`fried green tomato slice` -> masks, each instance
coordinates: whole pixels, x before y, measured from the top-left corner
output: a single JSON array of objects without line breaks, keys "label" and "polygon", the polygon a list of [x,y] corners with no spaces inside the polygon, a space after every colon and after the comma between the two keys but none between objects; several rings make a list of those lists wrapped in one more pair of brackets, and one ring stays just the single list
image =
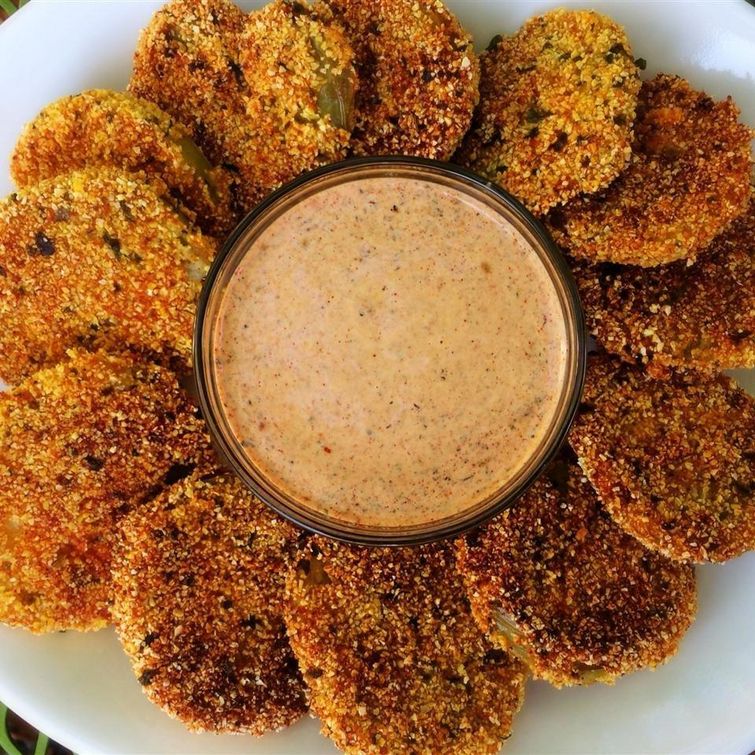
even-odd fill
[{"label": "fried green tomato slice", "polygon": [[147,698],[193,730],[260,734],[287,726],[306,712],[303,683],[287,637],[282,615],[285,576],[296,531],[253,497],[231,473],[190,477],[131,514],[123,523],[114,569],[115,595],[113,614],[119,635]]},{"label": "fried green tomato slice", "polygon": [[594,11],[557,9],[527,21],[515,35],[505,38],[496,37],[481,58],[480,104],[475,115],[474,125],[456,159],[511,192],[538,215],[578,194],[594,192],[608,185],[625,166],[631,155],[632,130],[640,82],[628,39],[622,27],[607,17]]},{"label": "fried green tomato slice", "polygon": [[618,676],[665,662],[676,652],[679,642],[694,618],[697,603],[694,569],[652,552],[613,523],[575,460],[562,458],[510,509],[479,530],[457,541],[457,558],[476,620],[495,644],[524,660],[534,676],[559,686],[599,682],[613,683]]},{"label": "fried green tomato slice", "polygon": [[255,180],[263,191],[268,191],[319,165],[345,158],[354,121],[354,100],[357,84],[356,73],[353,66],[354,52],[343,31],[334,21],[326,6],[320,4],[316,10],[303,3],[289,0],[276,0],[250,15],[241,42],[240,62],[251,94],[246,105],[249,122],[254,125],[254,132],[249,134],[249,161],[254,167]]},{"label": "fried green tomato slice", "polygon": [[252,166],[245,164],[246,135],[255,126],[247,120],[245,101],[248,90],[239,62],[239,41],[246,22],[245,14],[229,0],[170,0],[157,11],[139,37],[134,57],[129,92],[154,103],[189,129],[194,141],[213,164],[223,166],[233,173],[233,207],[240,216],[254,199]]},{"label": "fried green tomato slice", "polygon": [[693,259],[735,219],[746,211],[750,197],[751,147],[752,130],[738,121],[739,110],[730,97],[718,103],[679,77],[661,74],[641,87],[631,160],[625,172],[605,190],[593,196],[578,197],[550,214],[548,223],[556,238],[573,256],[595,262],[605,261],[649,267],[684,259]]},{"label": "fried green tomato slice", "polygon": [[288,577],[285,610],[289,636],[309,689],[309,704],[322,723],[323,731],[346,753],[497,753],[503,740],[509,736],[513,717],[523,701],[524,665],[506,653],[493,647],[478,629],[471,614],[450,546],[437,544],[407,549],[362,548],[317,538],[302,548],[298,564]]},{"label": "fried green tomato slice", "polygon": [[54,178],[13,194],[0,202],[0,356],[0,377],[13,384],[39,367],[59,360],[68,348],[78,345],[132,345],[161,361],[186,367],[190,361],[195,306],[204,273],[214,252],[215,242],[198,233],[148,185],[135,181],[131,175],[115,171],[92,169]]},{"label": "fried green tomato slice", "polygon": [[127,513],[208,458],[209,442],[202,422],[172,372],[131,355],[112,355],[73,350],[59,365],[39,371],[7,393],[0,394],[0,622],[39,632],[98,629],[108,623],[113,587],[110,570],[117,525]]},{"label": "fried green tomato slice", "polygon": [[67,173],[87,168],[118,168],[164,182],[167,194],[195,214],[200,227],[210,233],[219,235],[231,230],[235,220],[230,210],[229,174],[222,169],[212,167],[193,141],[187,129],[153,104],[126,93],[95,89],[61,99],[47,106],[25,129],[16,146],[11,159],[11,173],[19,187],[24,188]]},{"label": "fried green tomato slice", "polygon": [[353,152],[358,156],[400,154],[447,160],[453,154],[469,127],[474,109],[478,101],[479,65],[470,36],[440,0],[326,0],[343,25],[356,51],[356,65],[360,83],[356,106],[356,120],[352,141]]},{"label": "fried green tomato slice", "polygon": [[586,474],[612,517],[623,529],[649,547],[679,561],[722,562],[755,548],[755,400],[725,375],[667,371],[663,379],[653,378],[640,368],[603,355],[590,361],[582,407],[571,433],[571,443]]},{"label": "fried green tomato slice", "polygon": [[604,348],[628,360],[667,366],[708,370],[755,367],[755,200],[751,200],[747,214],[733,222],[692,265],[679,261],[654,269],[604,263],[593,265],[582,262],[572,267],[579,289],[589,328]]},{"label": "fried green tomato slice", "polygon": [[352,119],[354,79],[351,48],[342,31],[334,24],[325,10],[316,13],[303,3],[280,0],[247,17],[228,0],[171,0],[154,15],[148,27],[142,32],[135,56],[130,91],[155,103],[189,128],[196,142],[213,162],[233,172],[234,207],[241,213],[249,210],[270,192],[306,170],[344,156]]}]

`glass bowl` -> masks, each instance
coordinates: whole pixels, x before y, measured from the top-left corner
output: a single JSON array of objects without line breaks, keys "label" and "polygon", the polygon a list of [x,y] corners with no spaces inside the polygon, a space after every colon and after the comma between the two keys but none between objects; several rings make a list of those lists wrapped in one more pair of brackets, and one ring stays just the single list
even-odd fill
[{"label": "glass bowl", "polygon": [[[216,447],[229,465],[254,494],[285,518],[310,531],[349,542],[368,545],[411,545],[452,537],[481,524],[512,504],[538,477],[564,441],[580,400],[583,383],[587,348],[582,312],[577,289],[565,260],[541,224],[513,197],[488,181],[455,165],[417,158],[397,157],[379,157],[348,160],[310,172],[275,192],[252,211],[230,236],[211,267],[200,297],[194,339],[194,366],[200,404]],[[432,182],[463,193],[505,217],[537,254],[551,281],[561,307],[566,334],[566,355],[564,377],[552,421],[534,451],[523,465],[492,494],[453,515],[416,524],[377,526],[336,518],[298,500],[265,474],[245,451],[230,425],[221,401],[215,359],[216,325],[224,293],[232,275],[252,244],[270,225],[300,201],[328,188],[355,180],[386,176]]]}]

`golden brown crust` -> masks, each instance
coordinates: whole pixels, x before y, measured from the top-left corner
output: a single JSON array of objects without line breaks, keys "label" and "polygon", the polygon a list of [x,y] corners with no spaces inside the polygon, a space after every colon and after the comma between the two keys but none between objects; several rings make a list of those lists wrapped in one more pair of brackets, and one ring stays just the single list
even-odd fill
[{"label": "golden brown crust", "polygon": [[739,110],[730,98],[717,103],[705,94],[692,89],[684,79],[660,73],[653,80],[643,83],[640,93],[631,163],[621,176],[604,191],[594,196],[577,198],[550,214],[548,221],[556,239],[575,256],[597,262],[605,261],[649,267],[684,259],[693,259],[732,221],[746,211],[750,193],[751,153],[750,149],[751,129],[738,122]]},{"label": "golden brown crust", "polygon": [[692,621],[697,607],[694,569],[652,552],[619,528],[606,513],[575,460],[561,459],[511,508],[484,527],[457,542],[457,558],[476,620],[496,644],[520,656],[535,676],[558,686],[599,682],[612,683],[618,676],[665,662],[676,652],[680,640]]},{"label": "golden brown crust", "polygon": [[259,11],[250,14],[241,41],[240,61],[251,95],[245,104],[249,121],[254,124],[254,137],[250,141],[250,159],[255,165],[255,181],[267,190],[277,187],[307,170],[345,157],[354,120],[354,99],[357,88],[357,76],[353,66],[354,53],[342,29],[333,19],[326,6],[311,7],[303,3],[290,0],[274,0]]},{"label": "golden brown crust", "polygon": [[63,98],[49,105],[27,125],[14,150],[11,160],[11,173],[21,189],[73,171],[89,168],[115,168],[165,182],[167,196],[194,212],[201,228],[211,234],[222,235],[233,227],[235,218],[230,211],[229,174],[221,168],[213,168],[193,142],[188,131],[155,105],[126,93],[103,90],[89,90],[79,94]]},{"label": "golden brown crust", "polygon": [[199,463],[209,463],[209,441],[193,407],[173,376],[166,370],[132,356],[72,351],[63,363],[37,373],[0,398],[0,621],[39,632],[97,629],[107,623],[112,592],[110,565],[117,525],[123,516]]},{"label": "golden brown crust", "polygon": [[228,0],[171,0],[155,14],[140,38],[134,60],[134,71],[129,87],[130,91],[155,103],[189,128],[195,140],[213,162],[224,166],[235,174],[234,189],[238,212],[248,211],[272,190],[306,170],[344,155],[349,129],[337,127],[316,107],[321,87],[338,80],[344,92],[353,83],[348,72],[341,81],[338,77],[350,67],[352,51],[342,33],[323,12],[316,14],[300,3],[278,0],[248,18]]},{"label": "golden brown crust", "polygon": [[628,360],[670,366],[703,369],[728,369],[740,367],[755,367],[755,198],[746,215],[734,221],[691,266],[681,261],[650,270],[635,266],[620,266],[610,263],[594,265],[579,261],[572,267],[579,289],[588,327],[605,349]]},{"label": "golden brown crust", "polygon": [[473,111],[478,101],[479,66],[470,36],[440,0],[326,0],[344,27],[356,52],[356,64],[360,81],[352,145],[355,156],[401,154],[440,159],[449,159],[469,127]]},{"label": "golden brown crust", "polygon": [[610,183],[626,165],[631,153],[632,128],[640,83],[628,39],[622,27],[607,17],[593,11],[557,9],[528,20],[515,35],[505,39],[495,38],[481,58],[480,104],[475,115],[473,127],[456,159],[513,193],[534,212],[540,213],[581,193],[597,191]]},{"label": "golden brown crust", "polygon": [[497,753],[523,698],[524,669],[519,662],[489,644],[474,624],[449,545],[438,544],[411,549],[361,548],[316,538],[301,550],[299,565],[288,578],[285,612],[290,638],[309,688],[310,705],[322,721],[323,731],[343,750],[350,753]]},{"label": "golden brown crust", "polygon": [[149,699],[195,731],[262,733],[291,724],[306,711],[303,686],[282,619],[284,580],[296,531],[251,495],[231,473],[214,476],[192,476],[133,513],[123,522],[121,542],[114,567],[115,601],[113,612],[119,635],[140,682]]},{"label": "golden brown crust", "polygon": [[150,186],[135,182],[131,176],[115,171],[92,169],[58,177],[8,196],[0,205],[0,375],[6,381],[15,382],[42,366],[59,360],[68,348],[78,345],[133,345],[160,360],[186,366],[190,362],[195,306],[202,279],[215,248],[215,242],[193,230]]},{"label": "golden brown crust", "polygon": [[256,201],[245,188],[246,179],[253,180],[253,176],[246,175],[244,160],[244,135],[249,128],[246,116],[244,98],[248,90],[239,63],[239,40],[245,24],[245,14],[229,0],[170,0],[154,14],[148,26],[141,32],[133,60],[133,71],[129,86],[130,93],[154,103],[189,129],[194,140],[213,163],[231,170],[235,178],[232,187],[234,198],[233,208],[240,216],[250,202]]},{"label": "golden brown crust", "polygon": [[755,548],[755,508],[752,504],[755,481],[755,400],[724,375],[669,371],[660,379],[652,377],[638,367],[621,362],[618,358],[602,356],[591,359],[582,407],[569,437],[580,463],[616,523],[647,546],[677,560],[699,562],[727,560]]},{"label": "golden brown crust", "polygon": [[221,164],[225,158],[225,146],[219,118],[238,119],[244,117],[243,98],[246,85],[238,65],[239,39],[245,24],[245,15],[230,0],[170,0],[154,14],[148,26],[142,30],[135,53],[129,92],[154,103],[191,129],[195,140],[214,163]]}]

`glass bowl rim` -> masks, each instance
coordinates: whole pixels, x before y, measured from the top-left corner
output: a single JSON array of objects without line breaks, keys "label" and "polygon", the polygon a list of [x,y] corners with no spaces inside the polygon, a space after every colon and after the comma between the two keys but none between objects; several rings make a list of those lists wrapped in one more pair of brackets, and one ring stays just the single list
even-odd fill
[{"label": "glass bowl rim", "polygon": [[[389,155],[346,159],[307,172],[274,191],[258,204],[243,218],[221,246],[206,276],[198,299],[193,338],[193,367],[199,405],[213,443],[222,458],[250,491],[275,512],[298,527],[315,534],[352,544],[368,546],[412,546],[452,538],[479,527],[515,503],[541,475],[563,445],[580,403],[584,384],[588,349],[583,310],[576,283],[564,256],[543,225],[522,203],[498,185],[463,167],[449,162],[409,156]],[[226,439],[222,425],[215,416],[209,398],[211,385],[204,368],[203,336],[206,328],[208,305],[225,260],[234,250],[238,241],[268,209],[290,194],[313,181],[342,172],[348,177],[352,169],[383,166],[388,170],[402,166],[433,171],[491,194],[524,222],[552,264],[573,313],[574,348],[576,361],[574,378],[567,387],[568,397],[560,426],[556,428],[540,461],[514,488],[496,496],[472,516],[441,519],[437,528],[431,523],[413,526],[425,530],[419,533],[407,526],[407,532],[381,530],[375,527],[335,526],[321,518],[314,511],[308,516],[294,510],[251,476]]]}]

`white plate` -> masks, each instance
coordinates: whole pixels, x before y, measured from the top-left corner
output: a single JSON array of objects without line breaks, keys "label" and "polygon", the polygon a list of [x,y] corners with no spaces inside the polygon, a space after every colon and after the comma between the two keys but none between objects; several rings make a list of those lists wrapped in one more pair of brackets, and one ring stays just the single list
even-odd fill
[{"label": "white plate", "polygon": [[[529,683],[527,699],[504,751],[508,753],[724,753],[748,753],[755,748],[755,553],[723,566],[700,568],[700,615],[673,661],[656,672],[642,672],[623,679],[612,688],[603,686],[557,691],[542,683]],[[258,739],[190,734],[146,701],[111,630],[89,635],[70,633],[37,638],[19,630],[0,628],[0,698],[27,720],[75,751],[121,753],[334,753],[334,748],[317,733],[317,723],[307,719],[283,733]],[[125,87],[137,34],[160,2],[35,0],[0,27],[0,194],[11,189],[6,162],[21,127],[50,100],[91,87]],[[755,126],[755,9],[742,0],[710,2],[593,2],[591,6],[608,12],[628,28],[636,55],[648,59],[648,75],[660,70],[679,73],[718,98],[733,94],[747,122]],[[448,0],[482,47],[498,32],[512,32],[528,15],[559,2],[506,2],[502,0]],[[739,374],[752,390],[754,376]]]}]

